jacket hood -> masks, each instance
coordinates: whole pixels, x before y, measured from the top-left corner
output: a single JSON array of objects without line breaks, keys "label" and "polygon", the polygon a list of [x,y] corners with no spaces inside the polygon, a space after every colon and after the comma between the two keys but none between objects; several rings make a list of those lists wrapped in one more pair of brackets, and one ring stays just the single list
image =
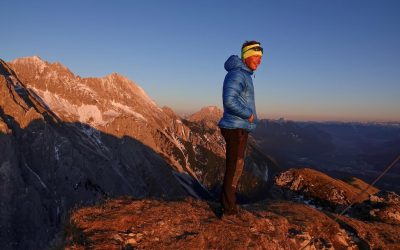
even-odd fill
[{"label": "jacket hood", "polygon": [[253,71],[247,67],[243,61],[236,55],[231,55],[227,60],[224,65],[225,68],[228,72],[234,69],[235,69],[239,68],[244,70],[250,73],[251,74],[253,74]]}]

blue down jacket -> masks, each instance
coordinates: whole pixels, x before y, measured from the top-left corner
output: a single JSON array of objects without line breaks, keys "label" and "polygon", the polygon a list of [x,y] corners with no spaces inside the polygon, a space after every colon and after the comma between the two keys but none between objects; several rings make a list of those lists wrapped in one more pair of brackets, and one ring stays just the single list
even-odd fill
[{"label": "blue down jacket", "polygon": [[[223,90],[223,103],[224,111],[223,116],[218,125],[221,128],[229,128],[227,129],[242,128],[250,132],[255,129],[257,120],[255,104],[254,89],[251,76],[254,72],[247,67],[241,59],[235,55],[231,55],[224,65],[225,68],[228,72],[224,79]],[[249,123],[248,119],[253,113],[255,117],[253,123]]]}]

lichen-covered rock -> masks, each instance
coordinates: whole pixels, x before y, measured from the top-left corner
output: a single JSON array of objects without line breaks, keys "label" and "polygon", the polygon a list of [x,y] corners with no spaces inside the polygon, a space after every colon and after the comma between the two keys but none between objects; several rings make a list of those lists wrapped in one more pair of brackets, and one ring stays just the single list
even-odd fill
[{"label": "lichen-covered rock", "polygon": [[393,192],[381,191],[377,193],[370,196],[369,200],[367,200],[354,206],[351,211],[351,215],[357,218],[361,218],[367,220],[376,221],[395,224],[400,225],[400,196]]},{"label": "lichen-covered rock", "polygon": [[386,191],[380,191],[380,192],[370,195],[369,201],[377,203],[394,204],[392,205],[400,204],[400,196],[394,192]]}]

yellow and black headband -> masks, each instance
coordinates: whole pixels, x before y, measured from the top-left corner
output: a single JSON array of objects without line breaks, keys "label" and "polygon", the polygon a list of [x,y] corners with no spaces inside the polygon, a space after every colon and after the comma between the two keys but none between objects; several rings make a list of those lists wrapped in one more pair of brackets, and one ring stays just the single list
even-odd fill
[{"label": "yellow and black headband", "polygon": [[254,44],[246,46],[242,48],[242,59],[245,59],[251,56],[258,55],[258,56],[262,56],[263,54],[263,49],[260,45],[259,43],[255,44]]}]

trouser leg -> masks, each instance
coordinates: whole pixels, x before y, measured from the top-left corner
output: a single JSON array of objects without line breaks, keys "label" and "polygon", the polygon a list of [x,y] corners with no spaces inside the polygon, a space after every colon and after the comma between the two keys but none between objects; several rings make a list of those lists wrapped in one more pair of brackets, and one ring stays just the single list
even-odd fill
[{"label": "trouser leg", "polygon": [[221,132],[225,139],[226,143],[226,169],[223,182],[221,196],[221,203],[224,209],[224,211],[228,213],[236,211],[236,189],[241,175],[243,170],[244,164],[245,152],[247,143],[248,133],[245,129],[227,129],[221,128]]}]

